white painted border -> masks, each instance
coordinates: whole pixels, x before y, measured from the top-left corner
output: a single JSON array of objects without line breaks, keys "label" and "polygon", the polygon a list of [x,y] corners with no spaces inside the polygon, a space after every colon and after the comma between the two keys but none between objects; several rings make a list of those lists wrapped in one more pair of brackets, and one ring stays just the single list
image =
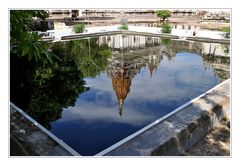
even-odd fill
[{"label": "white painted border", "polygon": [[17,111],[23,115],[23,116],[29,120],[34,124],[41,130],[54,140],[58,143],[65,149],[73,155],[76,156],[80,156],[80,154],[78,153],[65,143],[53,134],[40,124],[36,121],[33,119],[22,110],[15,105],[11,102],[10,101],[10,106],[11,106]]},{"label": "white painted border", "polygon": [[206,92],[195,98],[184,104],[177,108],[173,111],[166,115],[158,119],[141,129],[127,137],[118,142],[102,151],[96,154],[95,156],[102,156],[106,154],[120,146],[125,143],[139,135],[152,127],[158,124],[162,121],[174,114],[181,110],[187,106],[191,104],[195,101],[208,93],[213,90],[223,85],[225,82],[230,81],[230,78],[226,80],[212,88]]}]

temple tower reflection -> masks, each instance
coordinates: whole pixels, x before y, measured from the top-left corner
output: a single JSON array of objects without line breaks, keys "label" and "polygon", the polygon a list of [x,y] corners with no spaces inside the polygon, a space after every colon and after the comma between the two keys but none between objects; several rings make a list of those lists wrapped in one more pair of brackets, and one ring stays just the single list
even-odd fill
[{"label": "temple tower reflection", "polygon": [[106,71],[108,76],[112,82],[112,87],[117,99],[119,106],[118,113],[122,116],[124,108],[124,102],[126,105],[126,100],[131,90],[132,81],[135,76],[142,70],[148,70],[149,75],[146,75],[151,78],[155,76],[159,77],[159,73],[157,71],[162,60],[168,61],[169,63],[173,61],[177,53],[182,52],[189,52],[200,53],[203,47],[202,43],[182,41],[176,41],[167,39],[153,38],[143,36],[125,35],[116,35],[114,36],[104,36],[99,38],[99,45],[105,44],[108,45],[111,50],[112,56],[108,60],[107,70]]},{"label": "temple tower reflection", "polygon": [[132,79],[139,71],[141,67],[142,66],[138,66],[138,64],[134,63],[132,63],[132,60],[127,59],[127,57],[124,53],[118,52],[116,52],[112,54],[112,58],[110,59],[109,60],[107,72],[108,76],[111,78],[112,82],[113,90],[114,90],[119,104],[119,108],[118,111],[120,116],[122,116],[123,106],[125,100],[130,91],[131,83]]},{"label": "temple tower reflection", "polygon": [[121,67],[114,77],[112,77],[112,82],[113,90],[115,91],[119,104],[119,115],[122,116],[123,104],[125,99],[130,91],[131,82],[131,78],[127,75],[127,68]]},{"label": "temple tower reflection", "polygon": [[[101,39],[103,39],[100,43],[107,43],[111,46],[112,52],[112,57],[108,61],[108,66],[106,71],[109,77],[111,78],[112,82],[113,89],[116,95],[119,105],[118,113],[121,117],[123,113],[124,102],[126,101],[127,96],[130,92],[131,88],[132,80],[140,71],[142,69],[148,69],[150,73],[151,78],[157,70],[158,65],[162,59],[161,47],[159,44],[159,38],[154,39],[141,36],[130,36],[128,39],[128,36],[123,36],[119,35],[109,40],[105,37]],[[125,40],[124,45],[120,44],[122,40]],[[114,43],[109,42],[114,40]]]}]

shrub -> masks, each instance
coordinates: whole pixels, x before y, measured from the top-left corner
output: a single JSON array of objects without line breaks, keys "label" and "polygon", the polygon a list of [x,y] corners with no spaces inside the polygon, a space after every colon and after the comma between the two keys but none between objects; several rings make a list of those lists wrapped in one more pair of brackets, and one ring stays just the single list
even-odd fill
[{"label": "shrub", "polygon": [[172,29],[171,25],[166,23],[167,24],[164,24],[160,27],[162,28],[161,31],[163,33],[171,33]]},{"label": "shrub", "polygon": [[122,25],[118,27],[118,29],[123,30],[128,30],[128,25],[126,24],[122,24]]},{"label": "shrub", "polygon": [[223,35],[224,38],[228,38],[229,40],[230,36],[230,27],[228,26],[229,27],[224,27],[219,31],[225,32]]},{"label": "shrub", "polygon": [[79,23],[75,25],[74,25],[73,29],[75,33],[82,33],[85,29],[85,25],[83,23]]}]

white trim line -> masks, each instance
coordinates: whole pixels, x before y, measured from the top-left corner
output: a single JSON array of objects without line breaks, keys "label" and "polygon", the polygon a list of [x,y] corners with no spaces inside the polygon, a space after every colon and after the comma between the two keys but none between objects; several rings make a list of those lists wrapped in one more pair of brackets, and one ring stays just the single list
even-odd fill
[{"label": "white trim line", "polygon": [[200,98],[208,93],[213,90],[219,87],[225,83],[226,82],[230,80],[231,79],[228,79],[226,80],[212,88],[206,92],[195,98],[184,104],[177,108],[173,111],[166,115],[158,119],[141,129],[129,136],[116,143],[102,151],[96,154],[95,156],[102,156],[106,154],[120,146],[125,143],[139,135],[152,127],[158,124],[165,119],[181,110],[187,106],[191,104],[196,100]]},{"label": "white trim line", "polygon": [[50,132],[44,127],[36,121],[33,119],[22,110],[15,105],[11,102],[10,103],[10,104],[14,109],[20,113],[26,118],[32,122],[34,124],[41,130],[54,140],[58,143],[65,149],[73,155],[76,156],[82,156],[78,153],[65,143],[53,134]]}]

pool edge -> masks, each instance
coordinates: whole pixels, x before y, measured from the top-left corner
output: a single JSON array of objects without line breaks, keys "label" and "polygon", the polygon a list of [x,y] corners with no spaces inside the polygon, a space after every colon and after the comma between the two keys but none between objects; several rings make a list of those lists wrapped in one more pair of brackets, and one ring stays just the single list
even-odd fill
[{"label": "pool edge", "polygon": [[[197,101],[201,98],[207,95],[213,91],[218,89],[222,86],[228,83],[229,83],[229,88],[227,88],[227,90],[230,94],[230,83],[231,79],[230,78],[226,80],[215,86],[209,90],[195,98],[188,102],[175,109],[175,110],[168,114],[158,119],[141,129],[129,136],[120,141],[115,144],[96,154],[95,156],[102,156],[106,155],[111,156],[111,155],[115,156],[115,155],[119,156],[123,155],[120,149],[120,152],[112,152],[114,151],[118,151],[115,149],[118,149],[124,146],[124,144],[128,144],[126,143],[133,144],[135,143],[132,140],[134,139],[142,134],[147,131],[150,130],[168,118],[169,118],[173,115],[177,114],[180,111],[184,109],[195,102],[196,101]],[[152,151],[148,153],[143,153],[143,155],[154,155],[154,153],[151,153],[155,150],[153,148]],[[124,152],[127,152],[125,155],[128,156],[130,155],[128,154],[135,155],[134,153],[128,153],[127,151]],[[209,109],[209,111],[211,111],[216,108],[214,107]],[[131,149],[131,145],[130,145],[127,147]],[[138,154],[136,153],[136,155],[141,155],[140,153]],[[129,143],[131,140],[133,143]],[[216,124],[212,124],[213,126]],[[218,121],[217,119],[216,122]],[[188,127],[190,126],[185,126]],[[214,118],[216,118],[215,116]],[[150,139],[149,141],[151,141]]]},{"label": "pool edge", "polygon": [[[70,153],[71,155],[76,156],[82,156],[79,153],[74,150],[64,142],[61,140],[59,138],[49,131],[44,127],[32,118],[22,110],[14,104],[11,101],[10,103],[10,110],[11,112],[11,107],[16,111],[19,113],[31,123],[35,125],[40,131],[41,132],[42,132],[48,136],[49,140],[49,141],[53,141],[57,143],[64,150]],[[55,154],[50,155],[53,156],[55,156]]]}]

